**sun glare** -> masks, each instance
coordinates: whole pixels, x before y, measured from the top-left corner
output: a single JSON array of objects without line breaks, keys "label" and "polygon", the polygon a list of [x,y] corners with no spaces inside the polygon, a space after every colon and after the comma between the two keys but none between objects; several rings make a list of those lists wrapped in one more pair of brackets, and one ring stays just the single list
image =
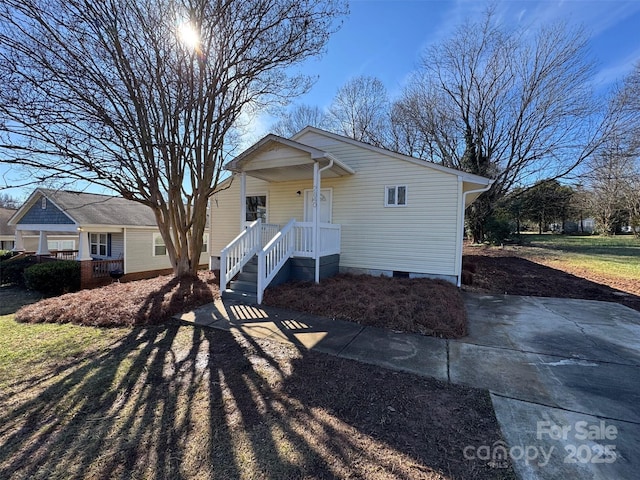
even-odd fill
[{"label": "sun glare", "polygon": [[194,26],[190,22],[186,21],[179,25],[177,33],[178,33],[178,37],[181,43],[191,50],[197,50],[199,46],[200,42],[200,37],[199,33]]}]

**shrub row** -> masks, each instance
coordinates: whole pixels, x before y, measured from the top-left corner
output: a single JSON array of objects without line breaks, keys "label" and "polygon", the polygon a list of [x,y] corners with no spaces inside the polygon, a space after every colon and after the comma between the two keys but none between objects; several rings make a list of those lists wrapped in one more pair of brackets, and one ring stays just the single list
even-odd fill
[{"label": "shrub row", "polygon": [[21,287],[25,287],[24,275],[24,271],[35,263],[35,259],[32,257],[24,257],[14,260],[9,259],[0,262],[0,284],[13,284]]},{"label": "shrub row", "polygon": [[57,261],[37,264],[27,268],[24,272],[25,286],[29,289],[38,291],[46,294],[57,295],[65,293],[79,291],[81,279],[80,265],[78,262],[69,260]]},{"label": "shrub row", "polygon": [[12,284],[51,295],[57,295],[80,290],[80,263],[73,261],[59,261],[43,263],[35,263],[35,257],[25,257],[14,260],[7,260],[0,262],[0,284]]}]

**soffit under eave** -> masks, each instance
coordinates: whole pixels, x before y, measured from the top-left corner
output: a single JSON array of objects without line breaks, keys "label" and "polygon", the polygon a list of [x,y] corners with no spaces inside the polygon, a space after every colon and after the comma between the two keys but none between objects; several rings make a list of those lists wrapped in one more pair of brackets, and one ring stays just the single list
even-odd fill
[{"label": "soffit under eave", "polygon": [[[313,180],[313,164],[279,167],[252,170],[244,172],[249,176],[254,177],[272,183],[295,181],[302,181]],[[322,179],[335,178],[350,174],[352,172],[346,172],[337,165],[321,172]]]},{"label": "soffit under eave", "polygon": [[228,164],[225,168],[237,173],[244,172],[250,176],[271,182],[281,182],[294,180],[313,179],[313,166],[317,161],[321,169],[331,164],[330,168],[322,172],[322,178],[328,178],[354,174],[352,169],[327,152],[305,145],[277,138],[279,139],[270,139],[255,149]]}]

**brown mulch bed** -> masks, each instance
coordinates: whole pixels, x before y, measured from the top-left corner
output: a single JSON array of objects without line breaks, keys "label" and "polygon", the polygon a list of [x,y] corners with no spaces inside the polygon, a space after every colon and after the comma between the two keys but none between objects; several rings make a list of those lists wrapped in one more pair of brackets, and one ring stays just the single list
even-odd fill
[{"label": "brown mulch bed", "polygon": [[566,266],[561,270],[539,263],[534,259],[521,258],[515,250],[491,248],[474,248],[465,248],[463,260],[463,268],[467,273],[463,275],[463,281],[467,280],[463,286],[463,290],[484,293],[537,296],[596,300],[620,303],[633,309],[640,311],[640,296],[629,293],[639,288],[637,280],[629,279],[626,284],[623,279],[614,279],[596,275],[592,272],[588,273],[589,279],[585,278],[586,272]]},{"label": "brown mulch bed", "polygon": [[364,325],[449,338],[459,338],[467,334],[467,324],[466,313],[462,298],[457,288],[450,283],[442,280],[378,277],[367,275],[340,274],[324,280],[319,284],[311,282],[292,282],[270,288],[265,292],[264,303],[267,305],[291,309],[328,317],[352,321]]},{"label": "brown mulch bed", "polygon": [[198,278],[177,279],[172,276],[160,276],[152,279],[135,281],[126,283],[116,283],[100,288],[76,292],[42,300],[36,303],[20,308],[15,315],[15,320],[19,322],[38,323],[42,322],[57,323],[70,323],[94,326],[124,326],[161,324],[167,321],[174,315],[214,301],[220,295],[216,277],[212,272],[200,272]]}]

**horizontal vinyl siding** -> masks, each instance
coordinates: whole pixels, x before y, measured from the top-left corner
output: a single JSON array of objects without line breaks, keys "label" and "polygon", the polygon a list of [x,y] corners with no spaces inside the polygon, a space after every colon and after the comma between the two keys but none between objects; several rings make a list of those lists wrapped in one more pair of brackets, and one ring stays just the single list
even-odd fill
[{"label": "horizontal vinyl siding", "polygon": [[[221,250],[233,240],[241,232],[240,219],[240,180],[239,176],[233,179],[230,187],[217,193],[211,198],[210,205],[210,214],[211,218],[210,237],[211,250],[210,255],[215,256],[219,256]],[[267,182],[247,176],[246,181],[246,195],[267,194],[267,209],[268,221],[271,221],[270,216],[270,199],[268,193],[268,186]]]},{"label": "horizontal vinyl siding", "polygon": [[124,258],[124,233],[111,233],[111,258],[115,258],[117,259]]},{"label": "horizontal vinyl siding", "polygon": [[153,256],[153,234],[159,231],[156,229],[126,229],[126,273],[131,273],[171,268],[171,266],[168,255],[164,256]]},{"label": "horizontal vinyl siding", "polygon": [[[458,181],[455,175],[437,171],[314,134],[309,134],[299,141],[330,152],[354,170],[355,174],[337,178],[322,178],[322,188],[332,188],[332,222],[341,225],[342,233],[340,266],[366,269],[403,271],[441,275],[455,275],[456,241],[458,222]],[[267,204],[268,222],[282,225],[291,219],[304,220],[304,190],[312,188],[312,180],[283,182],[270,184],[247,176],[247,194],[267,192]],[[212,255],[217,255],[240,231],[239,177],[230,188],[215,195],[211,203],[212,227]],[[407,185],[408,194],[406,207],[384,207],[385,185]]]},{"label": "horizontal vinyl siding", "polygon": [[[126,229],[126,273],[132,273],[172,268],[168,255],[160,256],[153,256],[153,237],[154,233],[158,233],[158,229]],[[208,264],[210,254],[206,252],[200,255],[199,264]]]},{"label": "horizontal vinyl siding", "polygon": [[[323,179],[322,187],[333,187],[333,223],[342,224],[341,266],[381,270],[392,270],[445,275],[455,275],[457,229],[459,212],[458,203],[458,181],[456,176],[417,165],[312,133],[298,140],[304,143],[328,151],[355,170],[356,174],[335,179]],[[407,207],[384,207],[385,185],[407,185]]]}]

